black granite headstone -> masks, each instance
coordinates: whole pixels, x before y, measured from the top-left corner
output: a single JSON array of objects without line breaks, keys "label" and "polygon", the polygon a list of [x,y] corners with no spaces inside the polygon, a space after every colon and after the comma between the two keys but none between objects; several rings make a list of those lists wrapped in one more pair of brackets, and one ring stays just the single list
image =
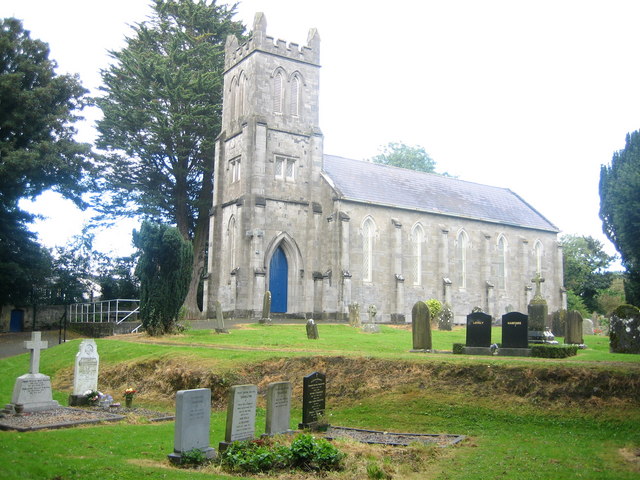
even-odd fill
[{"label": "black granite headstone", "polygon": [[312,428],[324,414],[325,408],[326,386],[326,378],[325,374],[318,372],[313,373],[303,378],[303,398],[302,421],[298,428]]},{"label": "black granite headstone", "polygon": [[502,348],[528,348],[528,316],[519,312],[511,312],[502,316]]},{"label": "black granite headstone", "polygon": [[490,347],[491,343],[491,333],[492,317],[484,312],[476,312],[467,315],[466,340],[466,346],[473,347]]}]

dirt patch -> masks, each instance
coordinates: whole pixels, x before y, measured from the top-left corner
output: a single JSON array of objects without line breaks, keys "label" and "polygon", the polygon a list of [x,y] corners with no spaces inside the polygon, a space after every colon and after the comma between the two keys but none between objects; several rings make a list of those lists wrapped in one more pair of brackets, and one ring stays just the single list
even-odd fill
[{"label": "dirt patch", "polygon": [[624,448],[619,450],[619,452],[622,457],[627,465],[629,465],[630,469],[635,472],[640,472],[640,447],[636,448]]},{"label": "dirt patch", "polygon": [[[246,366],[234,371],[218,371],[213,363],[196,363],[193,358],[165,358],[139,361],[101,367],[100,386],[102,390],[117,397],[117,393],[133,385],[139,392],[140,399],[154,401],[173,401],[176,391],[195,388],[211,388],[214,407],[225,408],[229,386],[236,384],[257,384],[260,393],[264,393],[269,383],[277,381],[292,381],[294,397],[302,398],[302,377],[316,370],[327,374],[327,395],[334,405],[370,395],[401,388],[406,388],[436,391],[463,391],[468,394],[483,397],[499,394],[511,395],[548,403],[587,403],[592,405],[626,403],[640,405],[640,372],[629,372],[593,370],[582,367],[539,367],[488,365],[455,365],[447,363],[430,363],[336,356],[338,357],[308,357],[280,358]],[[55,389],[71,391],[73,370],[68,369],[55,376],[54,385]]]}]

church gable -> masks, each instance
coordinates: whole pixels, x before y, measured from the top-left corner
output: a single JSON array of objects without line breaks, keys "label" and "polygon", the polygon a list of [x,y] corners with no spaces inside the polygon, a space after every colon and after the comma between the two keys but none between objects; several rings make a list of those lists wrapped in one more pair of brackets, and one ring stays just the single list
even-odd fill
[{"label": "church gable", "polygon": [[445,215],[554,232],[559,231],[556,227],[520,197],[508,189],[489,186],[448,177],[329,155],[324,155],[324,172],[341,199],[375,204],[392,207],[414,209],[430,213]]}]

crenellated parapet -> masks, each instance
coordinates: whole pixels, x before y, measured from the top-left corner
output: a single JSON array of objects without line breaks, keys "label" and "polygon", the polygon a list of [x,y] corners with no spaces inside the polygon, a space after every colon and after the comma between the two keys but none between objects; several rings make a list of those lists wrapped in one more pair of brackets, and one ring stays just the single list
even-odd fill
[{"label": "crenellated parapet", "polygon": [[230,35],[227,39],[225,46],[225,70],[229,69],[240,62],[245,58],[255,51],[259,51],[286,58],[318,66],[320,61],[320,38],[317,29],[313,28],[309,30],[307,45],[300,46],[298,43],[288,43],[284,40],[276,39],[266,34],[266,19],[264,13],[256,13],[254,20],[253,31],[248,41],[241,45],[239,43],[237,37]]}]

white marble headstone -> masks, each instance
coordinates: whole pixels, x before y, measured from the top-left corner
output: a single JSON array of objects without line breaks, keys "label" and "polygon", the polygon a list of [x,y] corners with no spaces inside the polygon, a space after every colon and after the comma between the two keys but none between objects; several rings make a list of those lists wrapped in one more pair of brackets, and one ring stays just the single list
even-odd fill
[{"label": "white marble headstone", "polygon": [[274,382],[269,384],[267,388],[266,433],[268,435],[273,435],[290,431],[290,420],[291,398],[292,386],[290,382],[285,381],[283,382]]},{"label": "white marble headstone", "polygon": [[255,425],[257,394],[257,386],[253,385],[237,385],[231,387],[227,412],[227,416],[225,438],[226,442],[249,440],[253,439],[255,435]]},{"label": "white marble headstone", "polygon": [[88,390],[98,390],[99,357],[95,340],[91,339],[85,339],[80,344],[78,353],[76,354],[74,372],[74,378],[73,395],[82,395]]},{"label": "white marble headstone", "polygon": [[206,388],[201,389],[183,390],[176,392],[176,410],[174,440],[174,452],[168,456],[173,461],[179,461],[181,454],[196,449],[202,451],[207,458],[214,458],[216,454],[215,449],[209,446],[210,428],[211,396],[211,390]]}]

